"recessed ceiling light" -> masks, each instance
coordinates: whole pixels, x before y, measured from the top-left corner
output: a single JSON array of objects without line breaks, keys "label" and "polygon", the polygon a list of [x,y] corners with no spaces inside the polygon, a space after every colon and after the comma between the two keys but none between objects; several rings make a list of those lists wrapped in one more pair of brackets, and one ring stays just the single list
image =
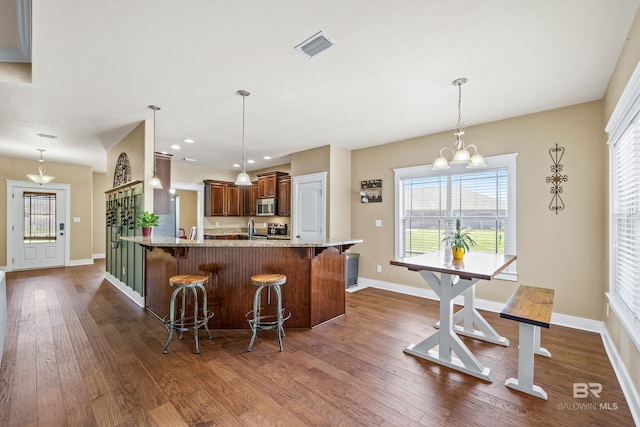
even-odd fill
[{"label": "recessed ceiling light", "polygon": [[183,142],[191,144],[195,142],[193,139],[189,138],[183,140],[185,141]]},{"label": "recessed ceiling light", "polygon": [[58,138],[56,137],[58,136],[49,134],[41,133],[37,133],[37,136],[44,138],[54,139]]},{"label": "recessed ceiling light", "polygon": [[166,151],[162,151],[159,153],[164,154],[165,154],[165,155],[169,153]]},{"label": "recessed ceiling light", "polygon": [[171,148],[175,150],[178,150],[182,148],[178,145],[176,144],[172,144],[174,145],[171,145]]},{"label": "recessed ceiling light", "polygon": [[194,162],[197,160],[190,158],[185,158],[182,160],[190,162]]},{"label": "recessed ceiling light", "polygon": [[234,169],[235,168],[239,168],[240,166],[240,165],[236,163],[237,164],[233,164]]},{"label": "recessed ceiling light", "polygon": [[269,156],[264,156],[263,159],[267,160],[271,160],[271,157]]},{"label": "recessed ceiling light", "polygon": [[248,159],[247,162],[248,163],[252,164],[256,162],[255,161],[251,159]]}]

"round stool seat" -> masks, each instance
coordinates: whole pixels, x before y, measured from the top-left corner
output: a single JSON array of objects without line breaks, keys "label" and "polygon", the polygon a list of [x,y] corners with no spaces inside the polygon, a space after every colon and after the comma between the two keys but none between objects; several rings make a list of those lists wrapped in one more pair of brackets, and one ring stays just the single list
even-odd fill
[{"label": "round stool seat", "polygon": [[281,285],[286,283],[286,276],[281,274],[259,274],[251,277],[252,283],[257,286],[272,286]]},{"label": "round stool seat", "polygon": [[169,278],[170,285],[175,286],[183,286],[194,285],[200,283],[200,284],[208,282],[209,277],[204,275],[180,275]]},{"label": "round stool seat", "polygon": [[[203,284],[209,282],[209,276],[205,275],[194,274],[192,275],[180,275],[169,277],[169,284],[175,288],[170,299],[169,319],[164,319],[165,325],[169,331],[169,335],[163,351],[164,355],[168,352],[168,348],[172,340],[174,331],[178,331],[180,340],[184,331],[193,331],[195,342],[195,353],[199,354],[198,332],[199,328],[204,328],[210,340],[212,337],[208,327],[208,322],[214,315],[213,311],[208,310],[207,303],[207,291]],[[178,320],[175,312],[176,300],[179,294],[181,294],[181,301]],[[198,290],[200,290],[202,298],[202,313],[199,313],[198,298]],[[187,311],[193,311],[193,316],[186,317]],[[191,297],[195,300],[191,306]]]}]

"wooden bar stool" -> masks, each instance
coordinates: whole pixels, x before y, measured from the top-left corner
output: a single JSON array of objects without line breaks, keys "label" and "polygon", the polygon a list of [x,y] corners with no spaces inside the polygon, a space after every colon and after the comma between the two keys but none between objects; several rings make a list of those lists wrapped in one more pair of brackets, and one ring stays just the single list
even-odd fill
[{"label": "wooden bar stool", "polygon": [[[166,326],[169,332],[169,336],[163,351],[164,355],[168,352],[168,348],[172,339],[174,330],[180,332],[179,337],[181,340],[184,331],[194,330],[195,343],[195,353],[199,355],[198,334],[198,329],[203,326],[210,340],[212,337],[208,327],[208,321],[213,317],[214,313],[207,308],[207,292],[204,283],[208,282],[209,277],[204,275],[180,275],[169,278],[169,284],[175,288],[172,294],[170,302],[170,307],[169,320],[164,320]],[[193,317],[186,317],[186,308],[187,298],[190,299],[193,294]],[[180,319],[176,321],[175,316],[175,303],[177,296],[181,293]],[[198,300],[198,289],[202,290],[202,316],[199,315]]]},{"label": "wooden bar stool", "polygon": [[[259,288],[255,291],[253,310],[249,311],[245,316],[252,330],[252,335],[248,350],[250,353],[258,330],[277,329],[280,351],[283,351],[282,336],[285,336],[283,324],[291,315],[289,311],[282,308],[282,299],[280,286],[286,283],[286,276],[281,274],[259,274],[251,277],[252,283]],[[273,287],[276,297],[276,314],[270,313],[264,314],[261,305],[261,293],[264,288],[267,288],[267,304],[270,304],[270,291]]]}]

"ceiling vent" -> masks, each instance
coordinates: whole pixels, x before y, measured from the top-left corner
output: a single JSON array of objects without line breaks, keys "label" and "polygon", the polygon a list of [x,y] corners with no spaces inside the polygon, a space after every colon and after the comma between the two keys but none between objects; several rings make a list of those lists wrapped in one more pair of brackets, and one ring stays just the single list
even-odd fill
[{"label": "ceiling vent", "polygon": [[301,52],[309,58],[313,58],[336,44],[330,37],[321,31],[314,35],[297,46],[296,45],[296,50]]}]

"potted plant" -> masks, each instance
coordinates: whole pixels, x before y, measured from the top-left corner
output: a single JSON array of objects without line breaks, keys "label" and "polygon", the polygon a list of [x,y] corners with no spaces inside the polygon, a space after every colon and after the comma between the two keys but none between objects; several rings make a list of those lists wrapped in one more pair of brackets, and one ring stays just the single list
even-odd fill
[{"label": "potted plant", "polygon": [[462,259],[464,254],[469,251],[471,247],[475,247],[476,243],[470,235],[467,227],[461,227],[461,223],[460,219],[456,219],[456,226],[455,230],[447,235],[443,240],[445,242],[451,245],[452,253],[454,259]]},{"label": "potted plant", "polygon": [[153,226],[158,226],[159,217],[152,212],[144,211],[140,216],[136,217],[135,222],[136,220],[136,226],[142,227],[143,236],[147,237],[151,235]]}]

